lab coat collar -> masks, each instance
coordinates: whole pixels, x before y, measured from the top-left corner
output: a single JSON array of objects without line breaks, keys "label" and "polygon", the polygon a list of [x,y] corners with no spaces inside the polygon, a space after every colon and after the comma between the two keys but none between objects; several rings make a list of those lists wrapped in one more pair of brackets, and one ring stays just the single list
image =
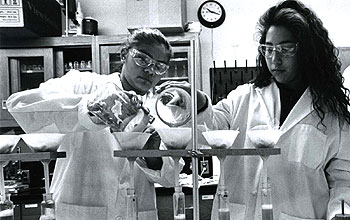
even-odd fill
[{"label": "lab coat collar", "polygon": [[[281,131],[286,132],[294,126],[313,111],[314,109],[312,105],[312,99],[311,94],[309,88],[307,88],[302,95],[290,112],[286,119],[280,128]],[[268,87],[260,88],[255,88],[256,92],[260,95],[261,99],[260,100],[261,104],[265,106],[271,120],[272,126],[279,120],[280,116],[280,111],[281,107],[279,90],[275,82],[271,82],[271,83]],[[274,101],[273,105],[271,102],[271,96]]]},{"label": "lab coat collar", "polygon": [[294,126],[313,111],[314,109],[312,103],[312,97],[309,88],[307,88],[304,92],[303,94],[292,109],[291,111],[282,125],[280,129],[284,132],[290,129]]}]

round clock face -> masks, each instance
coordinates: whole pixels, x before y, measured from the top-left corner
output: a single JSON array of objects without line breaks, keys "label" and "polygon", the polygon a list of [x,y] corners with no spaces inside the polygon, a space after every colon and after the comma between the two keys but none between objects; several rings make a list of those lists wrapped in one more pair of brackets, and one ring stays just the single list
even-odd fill
[{"label": "round clock face", "polygon": [[198,18],[201,24],[205,26],[210,28],[214,28],[220,26],[223,22],[225,18],[225,11],[222,5],[218,2],[214,0],[209,0],[202,3],[198,10]]}]

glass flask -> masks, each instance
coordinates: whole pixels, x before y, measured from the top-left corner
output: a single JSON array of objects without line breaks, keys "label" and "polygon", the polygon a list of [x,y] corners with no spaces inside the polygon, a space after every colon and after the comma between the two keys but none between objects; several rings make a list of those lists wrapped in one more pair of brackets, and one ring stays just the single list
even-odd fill
[{"label": "glass flask", "polygon": [[191,97],[188,92],[181,88],[176,87],[172,87],[164,90],[160,93],[157,99],[155,109],[156,107],[156,112],[161,121],[167,125],[171,127],[177,127],[186,124],[190,120],[191,116]]},{"label": "glass flask", "polygon": [[180,186],[176,186],[175,189],[175,191],[173,195],[173,206],[174,216],[174,220],[184,220],[186,219],[185,214],[185,196],[183,192],[182,193],[182,189]]},{"label": "glass flask", "polygon": [[221,185],[219,185],[219,188],[217,193],[219,205],[218,208],[218,212],[219,220],[230,220],[230,214],[229,205],[228,192],[225,186]]},{"label": "glass flask", "polygon": [[138,219],[137,206],[137,198],[134,189],[127,189],[127,194],[126,198],[127,220],[136,220]]},{"label": "glass flask", "polygon": [[0,220],[14,220],[14,205],[12,201],[10,199],[10,193],[6,193],[4,199],[2,196],[0,203]]},{"label": "glass flask", "polygon": [[55,204],[52,198],[53,193],[47,193],[43,194],[43,200],[41,204],[41,215],[39,220],[55,220]]}]

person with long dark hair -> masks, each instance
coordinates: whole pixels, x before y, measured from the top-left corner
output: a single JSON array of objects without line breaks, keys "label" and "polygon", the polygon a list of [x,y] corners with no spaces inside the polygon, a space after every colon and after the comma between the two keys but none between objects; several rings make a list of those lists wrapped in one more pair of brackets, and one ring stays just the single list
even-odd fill
[{"label": "person with long dark hair", "polygon": [[[227,97],[213,106],[209,97],[198,90],[198,124],[205,123],[210,129],[217,130],[232,129],[240,132],[231,148],[275,147],[281,149],[281,155],[271,156],[267,161],[269,186],[271,190],[271,200],[261,206],[267,191],[261,192],[260,176],[262,172],[262,160],[258,157],[226,157],[224,166],[225,172],[224,181],[228,191],[230,214],[234,219],[257,220],[268,210],[273,213],[273,219],[294,220],[317,219],[332,219],[336,213],[341,213],[341,201],[345,200],[345,208],[350,206],[350,139],[349,126],[350,122],[349,101],[349,90],[344,87],[337,51],[321,21],[312,10],[299,1],[293,0],[285,0],[271,7],[260,17],[257,27],[258,49],[258,75],[252,82],[239,86],[229,93]],[[218,195],[213,202],[212,219],[218,219]],[[189,90],[189,84],[167,83],[165,87],[176,86]],[[263,136],[258,136],[258,128],[268,130]],[[276,134],[281,135],[274,140],[270,140]]]}]

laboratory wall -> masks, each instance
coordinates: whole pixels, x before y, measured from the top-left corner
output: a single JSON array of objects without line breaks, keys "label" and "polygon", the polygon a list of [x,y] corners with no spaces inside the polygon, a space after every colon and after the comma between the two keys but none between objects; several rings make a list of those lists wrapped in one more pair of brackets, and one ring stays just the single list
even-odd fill
[{"label": "laboratory wall", "polygon": [[[208,78],[209,68],[213,66],[213,60],[215,60],[217,67],[223,67],[225,60],[227,66],[234,66],[235,59],[238,66],[245,66],[247,61],[248,66],[255,66],[255,60],[257,52],[257,42],[254,38],[256,23],[260,16],[271,6],[277,3],[279,0],[217,0],[226,8],[226,19],[222,26],[215,29],[210,29],[203,27],[200,36],[202,54],[209,54],[209,56],[202,56],[202,69],[204,78]],[[350,0],[302,0],[306,5],[311,7],[322,20],[336,46],[341,47],[350,47]],[[108,0],[102,1],[80,0],[83,8],[84,16],[91,16],[97,19],[99,23],[99,34],[104,35],[108,35],[128,33],[126,26],[126,0]],[[197,16],[197,10],[199,5],[206,0],[187,0],[187,17],[188,21],[198,21]],[[203,89],[208,92],[209,86],[209,82],[204,82]]]}]

